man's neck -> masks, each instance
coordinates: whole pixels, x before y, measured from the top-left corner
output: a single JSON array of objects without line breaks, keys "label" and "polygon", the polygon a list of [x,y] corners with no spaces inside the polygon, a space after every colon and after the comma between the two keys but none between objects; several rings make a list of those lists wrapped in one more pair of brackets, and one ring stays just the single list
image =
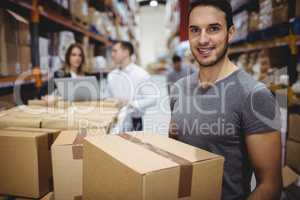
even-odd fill
[{"label": "man's neck", "polygon": [[201,67],[200,65],[199,75],[198,77],[202,84],[214,84],[216,81],[221,79],[227,76],[237,69],[237,68],[227,57],[222,61],[213,66],[207,67]]},{"label": "man's neck", "polygon": [[120,65],[120,69],[124,70],[131,62],[131,60],[129,59],[125,59]]}]

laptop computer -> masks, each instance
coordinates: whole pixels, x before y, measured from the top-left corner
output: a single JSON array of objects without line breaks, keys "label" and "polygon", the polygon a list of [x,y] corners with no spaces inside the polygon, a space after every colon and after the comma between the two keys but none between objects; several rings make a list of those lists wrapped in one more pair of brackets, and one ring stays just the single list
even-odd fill
[{"label": "laptop computer", "polygon": [[69,78],[58,78],[54,79],[58,92],[63,99],[69,101],[88,101],[99,100],[100,98],[100,89],[99,84],[97,80],[94,76],[85,76],[87,77]]}]

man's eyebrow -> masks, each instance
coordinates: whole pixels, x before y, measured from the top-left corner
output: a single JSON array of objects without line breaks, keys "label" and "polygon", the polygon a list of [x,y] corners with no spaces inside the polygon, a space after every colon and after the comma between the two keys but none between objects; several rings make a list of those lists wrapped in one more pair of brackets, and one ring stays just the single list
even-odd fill
[{"label": "man's eyebrow", "polygon": [[194,25],[190,25],[189,28],[199,28],[199,26]]},{"label": "man's eyebrow", "polygon": [[221,24],[219,23],[211,23],[213,24],[209,24],[209,26],[221,26]]}]

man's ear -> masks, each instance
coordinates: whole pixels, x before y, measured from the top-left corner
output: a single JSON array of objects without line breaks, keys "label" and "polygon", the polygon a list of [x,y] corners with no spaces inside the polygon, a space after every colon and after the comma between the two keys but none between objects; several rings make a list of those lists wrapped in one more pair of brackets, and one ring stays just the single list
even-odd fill
[{"label": "man's ear", "polygon": [[228,41],[229,39],[228,43],[229,41],[230,43],[233,38],[236,32],[236,29],[234,25],[233,25],[229,28],[228,33]]}]

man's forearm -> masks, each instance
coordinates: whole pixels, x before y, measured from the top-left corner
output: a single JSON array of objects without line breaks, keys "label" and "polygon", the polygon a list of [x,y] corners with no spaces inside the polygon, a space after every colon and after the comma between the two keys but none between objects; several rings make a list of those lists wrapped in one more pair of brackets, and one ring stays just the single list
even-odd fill
[{"label": "man's forearm", "polygon": [[251,193],[247,200],[280,200],[281,192],[281,188],[279,185],[277,186],[272,185],[268,184],[259,184],[256,189]]}]

